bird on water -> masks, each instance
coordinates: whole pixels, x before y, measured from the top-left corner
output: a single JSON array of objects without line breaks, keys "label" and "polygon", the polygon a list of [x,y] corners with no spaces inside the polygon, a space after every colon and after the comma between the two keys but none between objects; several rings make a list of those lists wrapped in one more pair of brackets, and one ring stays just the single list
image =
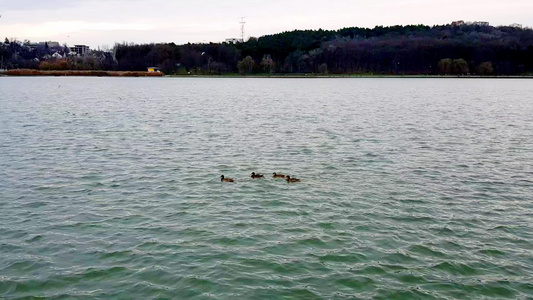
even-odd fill
[{"label": "bird on water", "polygon": [[286,175],[279,174],[275,173],[273,173],[273,178],[286,178]]},{"label": "bird on water", "polygon": [[221,177],[221,182],[234,182],[234,179],[232,178],[225,178],[225,177],[223,174]]},{"label": "bird on water", "polygon": [[296,178],[291,178],[288,174],[286,177],[287,182],[291,183],[292,182],[301,182],[301,180]]},{"label": "bird on water", "polygon": [[261,174],[255,174],[257,173],[253,172],[252,171],[251,178],[257,179],[258,178],[262,178],[265,176]]}]

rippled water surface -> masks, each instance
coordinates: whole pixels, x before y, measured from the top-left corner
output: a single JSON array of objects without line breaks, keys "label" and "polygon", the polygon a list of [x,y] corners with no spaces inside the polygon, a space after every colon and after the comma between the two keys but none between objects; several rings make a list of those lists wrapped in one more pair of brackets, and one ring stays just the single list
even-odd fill
[{"label": "rippled water surface", "polygon": [[[432,299],[533,298],[533,82],[529,80],[423,79],[214,79],[0,78],[0,298],[76,299],[344,299]],[[301,177],[302,183],[292,184],[271,178],[272,171]],[[248,175],[254,171],[268,174],[265,179],[253,180]],[[235,178],[236,183],[220,183],[221,174]]]}]

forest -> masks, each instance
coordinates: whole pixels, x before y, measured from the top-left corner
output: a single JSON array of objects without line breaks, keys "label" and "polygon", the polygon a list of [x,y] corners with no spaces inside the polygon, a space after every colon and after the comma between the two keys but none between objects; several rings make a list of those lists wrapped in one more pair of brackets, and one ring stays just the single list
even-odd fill
[{"label": "forest", "polygon": [[[533,30],[529,28],[499,27],[472,25],[453,26],[449,25],[433,26],[417,25],[387,27],[379,26],[371,29],[354,27],[337,30],[298,30],[263,36],[258,38],[252,37],[245,42],[192,44],[178,45],[173,43],[145,44],[120,43],[107,51],[94,51],[86,57],[67,56],[68,48],[58,49],[30,49],[22,42],[6,39],[4,43],[0,43],[0,57],[5,68],[62,69],[90,70],[146,71],[147,67],[157,67],[166,74],[189,75],[256,74],[359,74],[428,75],[533,75]],[[49,57],[53,51],[64,54],[62,58]]]}]

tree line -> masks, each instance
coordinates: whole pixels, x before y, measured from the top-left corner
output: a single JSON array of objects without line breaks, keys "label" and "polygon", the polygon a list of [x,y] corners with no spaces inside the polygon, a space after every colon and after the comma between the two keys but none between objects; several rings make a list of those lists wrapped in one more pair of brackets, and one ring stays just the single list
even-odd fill
[{"label": "tree line", "polygon": [[0,69],[29,69],[52,70],[114,70],[116,67],[116,61],[111,52],[102,50],[92,51],[90,55],[80,56],[72,53],[66,45],[54,46],[49,46],[48,43],[34,44],[27,40],[21,42],[15,39],[8,39],[7,37],[3,43],[0,42]]},{"label": "tree line", "polygon": [[[516,75],[533,74],[533,29],[524,28],[466,25],[458,26],[446,25],[438,26],[410,25],[385,27],[379,26],[372,29],[354,27],[337,30],[297,30],[253,38],[241,43],[218,43],[177,45],[173,43],[149,44],[135,44],[121,43],[114,46],[109,57],[103,54],[88,62],[81,58],[66,65],[63,58],[61,67],[70,67],[130,71],[142,71],[149,67],[159,67],[165,74],[218,74],[237,73],[246,74],[269,73],[362,74],[399,74],[412,75],[416,74],[443,75]],[[0,54],[8,67],[13,68],[56,68],[53,58],[46,66],[38,56],[49,50],[25,51],[22,43],[7,40],[0,48]]]}]

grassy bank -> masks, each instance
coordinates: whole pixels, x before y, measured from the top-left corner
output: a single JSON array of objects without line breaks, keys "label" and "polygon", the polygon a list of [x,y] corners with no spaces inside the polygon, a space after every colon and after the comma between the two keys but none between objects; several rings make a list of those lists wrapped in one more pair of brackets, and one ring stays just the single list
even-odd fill
[{"label": "grassy bank", "polygon": [[87,76],[110,77],[161,77],[166,75],[164,73],[154,72],[132,71],[105,71],[83,70],[46,71],[41,70],[23,69],[13,69],[5,71],[1,74],[9,76]]},{"label": "grassy bank", "polygon": [[526,78],[533,79],[533,75],[502,76],[489,76],[467,75],[424,75],[426,74],[418,75],[391,75],[367,73],[361,74],[254,74],[246,75],[231,73],[232,74],[214,75],[168,75],[164,77],[181,78],[246,78]]}]

